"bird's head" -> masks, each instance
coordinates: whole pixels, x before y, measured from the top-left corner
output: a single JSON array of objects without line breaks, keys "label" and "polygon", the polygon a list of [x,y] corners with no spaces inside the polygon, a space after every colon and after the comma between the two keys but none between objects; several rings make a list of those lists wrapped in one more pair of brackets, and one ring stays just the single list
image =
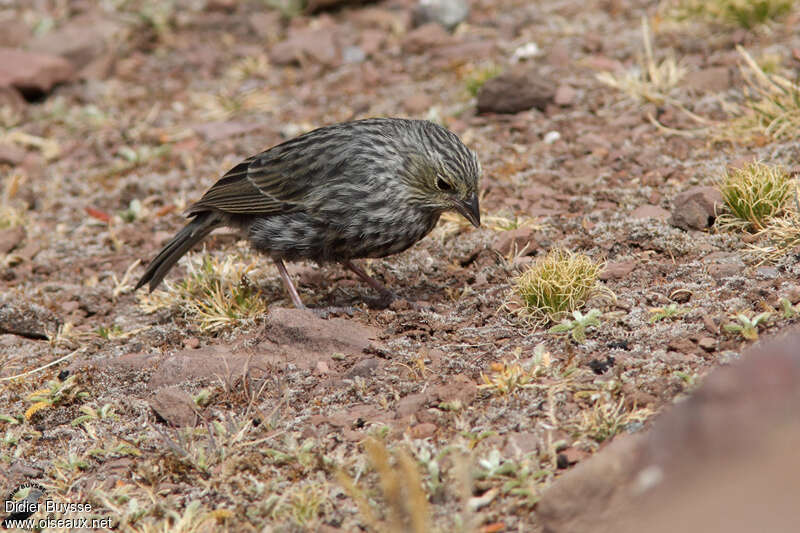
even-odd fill
[{"label": "bird's head", "polygon": [[480,216],[478,194],[478,184],[482,171],[476,154],[462,143],[458,137],[447,129],[429,122],[425,122],[423,146],[427,149],[422,153],[417,153],[413,158],[414,178],[411,184],[414,189],[414,196],[427,207],[439,212],[451,210],[459,213],[476,227],[480,227]]}]

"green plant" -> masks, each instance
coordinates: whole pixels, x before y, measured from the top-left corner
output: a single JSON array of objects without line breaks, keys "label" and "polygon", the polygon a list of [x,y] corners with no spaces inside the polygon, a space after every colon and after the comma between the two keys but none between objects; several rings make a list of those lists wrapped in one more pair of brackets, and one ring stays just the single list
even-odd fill
[{"label": "green plant", "polygon": [[476,96],[483,85],[492,78],[496,77],[501,73],[501,69],[495,65],[487,65],[482,67],[473,69],[466,77],[465,82],[466,89],[469,94],[474,97]]},{"label": "green plant", "polygon": [[792,193],[792,177],[784,168],[764,164],[760,162],[755,162],[726,173],[717,185],[723,197],[725,212],[718,217],[716,224],[721,227],[737,227],[757,231],[763,230],[774,219],[784,213],[786,204]]},{"label": "green plant", "polygon": [[668,13],[680,20],[699,17],[724,23],[737,25],[745,29],[749,29],[781,17],[789,13],[794,4],[794,0],[677,0],[667,4]]},{"label": "green plant", "polygon": [[689,310],[679,307],[676,303],[672,303],[664,307],[650,309],[651,316],[649,320],[650,323],[654,323],[667,318],[674,318],[686,313]]},{"label": "green plant", "polygon": [[554,333],[564,333],[569,332],[576,342],[581,343],[586,340],[586,330],[590,327],[601,325],[598,318],[602,313],[597,309],[591,309],[585,316],[579,310],[573,311],[573,320],[566,319],[561,323],[550,328],[547,332]]},{"label": "green plant", "polygon": [[202,330],[214,332],[241,321],[255,319],[267,314],[267,302],[260,290],[250,280],[248,275],[256,269],[256,262],[254,258],[245,259],[235,254],[221,259],[204,253],[201,259],[196,256],[189,257],[187,275],[176,284],[165,282],[165,289],[148,294],[139,295],[139,305],[147,312],[153,312],[159,309],[176,306],[182,309],[186,315],[197,320]]},{"label": "green plant", "polygon": [[110,403],[106,403],[101,408],[97,409],[88,405],[81,406],[80,411],[82,415],[74,419],[71,423],[72,426],[78,426],[87,422],[97,420],[112,420],[120,418],[116,414],[114,405]]},{"label": "green plant", "polygon": [[758,332],[759,326],[766,323],[772,316],[772,312],[766,311],[752,317],[750,317],[743,313],[738,313],[733,318],[739,323],[728,323],[723,325],[725,331],[738,333],[745,339],[754,341],[758,339]]},{"label": "green plant", "polygon": [[799,314],[797,310],[787,298],[780,298],[779,302],[782,308],[782,315],[784,319],[790,319],[795,317]]},{"label": "green plant", "polygon": [[67,404],[72,402],[89,396],[89,393],[80,389],[76,375],[72,375],[63,381],[56,380],[51,380],[47,382],[45,387],[37,390],[29,394],[27,398],[32,404],[25,412],[24,417],[29,420],[41,409],[52,407],[63,404]]},{"label": "green plant", "polygon": [[597,280],[604,266],[602,262],[596,262],[584,255],[561,249],[553,249],[545,256],[539,259],[515,280],[514,285],[517,294],[521,297],[523,305],[522,313],[541,323],[557,320],[582,307],[591,297],[602,294],[609,295],[610,291],[599,286]]}]

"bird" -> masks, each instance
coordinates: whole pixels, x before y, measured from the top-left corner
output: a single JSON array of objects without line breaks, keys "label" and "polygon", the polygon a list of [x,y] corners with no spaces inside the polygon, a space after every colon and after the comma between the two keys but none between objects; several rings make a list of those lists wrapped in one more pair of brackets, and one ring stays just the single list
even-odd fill
[{"label": "bird", "polygon": [[285,261],[312,261],[319,264],[340,263],[379,293],[382,299],[392,300],[395,294],[353,262],[357,259],[386,257],[406,250],[432,231],[444,211],[455,211],[476,227],[481,227],[478,191],[482,171],[478,156],[451,131],[430,121],[398,118],[370,118],[323,126],[269,148],[240,162],[221,177],[185,214],[190,220],[163,248],[147,266],[135,289],[148,285],[151,293],[181,257],[218,227],[233,227],[243,231],[252,247],[273,260],[294,306],[301,309],[305,307],[285,267]]}]

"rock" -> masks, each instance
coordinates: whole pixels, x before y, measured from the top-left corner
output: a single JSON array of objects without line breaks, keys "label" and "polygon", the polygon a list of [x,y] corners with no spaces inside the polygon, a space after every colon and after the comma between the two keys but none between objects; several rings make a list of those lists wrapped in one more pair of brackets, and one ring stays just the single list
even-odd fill
[{"label": "rock", "polygon": [[506,435],[506,443],[504,449],[504,455],[511,457],[521,457],[532,453],[537,452],[542,436],[534,432],[511,432]]},{"label": "rock", "polygon": [[554,103],[559,106],[565,107],[573,104],[577,95],[577,91],[569,85],[563,84],[557,87],[554,96]]},{"label": "rock", "polygon": [[717,343],[716,339],[712,337],[705,336],[698,339],[698,346],[707,352],[711,352],[715,350]]},{"label": "rock", "polygon": [[372,376],[379,367],[381,362],[375,358],[370,358],[359,361],[349,369],[349,371],[345,374],[345,378],[352,379],[356,377],[361,377],[366,378]]},{"label": "rock", "polygon": [[0,108],[7,108],[11,111],[16,112],[20,112],[25,108],[27,104],[20,91],[12,87],[6,87],[0,86]]},{"label": "rock", "polygon": [[405,52],[411,54],[421,54],[437,48],[451,43],[452,39],[448,33],[439,25],[434,23],[430,23],[421,26],[408,33],[403,40],[402,47]]},{"label": "rock", "polygon": [[195,404],[189,394],[177,387],[168,387],[158,390],[149,403],[154,412],[165,422],[174,427],[194,426],[199,421],[199,417],[196,412]]},{"label": "rock", "polygon": [[637,264],[633,259],[628,261],[616,262],[611,262],[606,264],[606,268],[600,273],[599,278],[600,280],[607,281],[613,279],[623,279],[629,275],[633,271]]},{"label": "rock", "polygon": [[367,28],[362,31],[360,37],[361,48],[367,56],[373,56],[381,49],[386,41],[386,33],[380,30]]},{"label": "rock", "polygon": [[638,207],[632,212],[630,216],[635,219],[640,219],[653,218],[661,220],[666,220],[670,218],[671,213],[665,209],[655,205],[643,205]]},{"label": "rock", "polygon": [[[133,372],[140,375],[144,371],[158,369],[149,377],[148,386],[153,389],[199,379],[231,380],[239,377],[246,371],[254,377],[261,377],[267,374],[270,368],[295,368],[310,371],[318,370],[322,361],[329,368],[335,368],[334,358],[363,357],[366,351],[374,352],[382,348],[371,340],[376,339],[380,333],[376,329],[351,321],[340,318],[324,320],[307,310],[271,308],[265,324],[260,331],[243,339],[236,345],[224,342],[204,345],[197,348],[187,347],[174,353],[154,354],[129,354],[116,358],[93,362],[99,369],[118,373]],[[361,363],[365,366],[372,365],[366,375],[370,375],[380,364],[380,360],[372,358],[375,363]]]},{"label": "rock", "polygon": [[493,248],[502,255],[506,256],[513,252],[515,255],[521,251],[525,255],[529,255],[535,252],[536,248],[536,243],[533,237],[535,232],[532,228],[521,227],[516,229],[504,231],[498,234],[494,241]]},{"label": "rock", "polygon": [[683,84],[690,89],[699,92],[706,92],[715,93],[725,91],[731,87],[731,73],[729,67],[713,67],[702,70],[689,72],[684,78]]},{"label": "rock", "polygon": [[288,38],[272,47],[270,58],[276,65],[286,65],[293,64],[300,65],[312,61],[330,67],[336,66],[341,63],[341,55],[338,44],[336,41],[332,24],[326,27],[314,28],[290,29]]},{"label": "rock", "polygon": [[433,106],[433,101],[431,97],[426,94],[421,92],[417,92],[405,100],[404,104],[406,108],[411,115],[418,116],[428,111]]},{"label": "rock", "polygon": [[530,70],[514,70],[500,75],[487,81],[480,89],[477,96],[477,112],[482,113],[515,113],[533,108],[543,111],[547,105],[553,102],[555,92],[551,83],[541,79],[537,72]]},{"label": "rock", "polygon": [[57,331],[59,323],[58,318],[49,310],[39,305],[23,301],[13,299],[8,295],[4,295],[0,301],[0,334],[12,334],[32,339],[46,339]]},{"label": "rock", "polygon": [[[117,23],[112,20],[89,15],[82,15],[69,20],[60,27],[37,37],[29,43],[28,48],[32,51],[55,56],[59,56],[69,61],[76,71],[81,71],[95,61],[106,55],[111,56],[112,41],[116,39],[125,40],[121,33],[124,29]],[[104,78],[110,66],[110,59],[104,73],[101,69],[97,69],[91,74],[97,74],[87,77]]]},{"label": "rock", "polygon": [[537,513],[542,521],[544,533],[586,533],[597,531],[597,526],[611,519],[613,510],[607,508],[610,498],[614,495],[615,487],[629,479],[634,469],[632,458],[642,447],[642,435],[629,435],[622,438],[617,438],[601,452],[568,471],[546,490],[538,504]]},{"label": "rock", "polygon": [[677,338],[670,339],[667,345],[668,350],[673,350],[680,353],[689,354],[695,352],[695,346],[693,342],[689,339],[685,337],[675,337]]},{"label": "rock", "polygon": [[448,382],[433,388],[432,394],[438,397],[440,403],[446,403],[450,404],[457,403],[466,408],[474,399],[477,395],[478,391],[477,385],[467,375],[459,374],[450,378]]},{"label": "rock", "polygon": [[6,143],[0,143],[0,164],[7,164],[15,166],[21,163],[24,159],[27,153],[25,150],[20,148],[15,145]]},{"label": "rock", "polygon": [[12,18],[0,21],[0,47],[4,47],[15,48],[20,46],[27,42],[30,37],[31,31],[28,24],[22,23],[18,19]]},{"label": "rock", "polygon": [[257,36],[263,40],[274,39],[276,34],[280,31],[282,15],[278,10],[271,10],[269,11],[264,11],[248,13],[248,23]]},{"label": "rock", "polygon": [[433,436],[438,428],[435,424],[427,422],[423,423],[417,424],[410,428],[409,432],[412,438],[419,439],[423,439],[428,438]]},{"label": "rock", "polygon": [[709,275],[718,280],[736,275],[742,272],[746,266],[742,259],[736,253],[719,252],[715,252],[706,256],[703,261],[707,266],[706,268]]},{"label": "rock", "polygon": [[56,84],[66,82],[72,79],[75,73],[74,69],[70,62],[58,56],[29,52],[7,48],[0,48],[0,87],[14,87],[27,97],[36,97],[49,92]]},{"label": "rock", "polygon": [[719,190],[709,186],[698,186],[689,189],[676,195],[672,201],[672,211],[671,224],[685,230],[693,229],[702,230],[706,229],[713,224],[719,209],[723,204],[723,199]]},{"label": "rock", "polygon": [[422,409],[430,399],[429,395],[424,393],[414,393],[401,398],[398,403],[395,412],[395,418],[405,418],[413,415]]},{"label": "rock", "polygon": [[457,25],[466,19],[469,13],[469,3],[465,0],[420,0],[415,8],[413,14],[413,22],[415,26],[419,26],[430,23],[436,23],[444,27],[449,30],[453,30]]},{"label": "rock", "polygon": [[20,226],[0,230],[0,254],[6,254],[18,247],[25,237],[26,233],[24,228]]},{"label": "rock", "polygon": [[794,531],[796,522],[796,495],[800,489],[800,465],[795,446],[800,439],[800,420],[796,415],[800,408],[800,331],[796,330],[780,340],[753,346],[739,363],[714,370],[688,400],[675,404],[657,419],[647,434],[618,437],[604,449],[566,473],[545,491],[537,509],[545,532],[572,533],[612,533],[696,531],[711,532]]},{"label": "rock", "polygon": [[474,62],[493,57],[498,48],[496,42],[489,40],[473,40],[475,41],[458,42],[438,47],[433,52],[437,64],[445,68],[449,65],[459,62]]}]

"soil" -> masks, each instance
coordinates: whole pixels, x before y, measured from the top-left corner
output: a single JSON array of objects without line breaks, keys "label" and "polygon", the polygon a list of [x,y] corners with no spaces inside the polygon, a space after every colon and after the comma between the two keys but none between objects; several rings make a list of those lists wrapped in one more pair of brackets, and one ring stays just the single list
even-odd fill
[{"label": "soil", "polygon": [[[262,1],[225,1],[45,2],[7,6],[3,19],[25,22],[18,46],[78,22],[89,45],[69,55],[79,74],[48,93],[1,107],[0,170],[6,190],[5,210],[21,220],[1,230],[0,367],[0,398],[0,459],[4,491],[31,480],[61,501],[92,503],[92,516],[110,516],[121,530],[298,531],[414,530],[412,516],[430,516],[422,531],[540,531],[537,502],[550,483],[621,434],[645,431],[653,415],[691,391],[709,370],[736,360],[750,341],[724,327],[735,313],[774,312],[759,334],[773,337],[797,319],[782,314],[779,299],[800,302],[800,255],[790,254],[776,264],[760,263],[741,233],[679,228],[672,224],[673,197],[697,185],[710,186],[727,166],[755,158],[792,168],[798,158],[797,142],[767,140],[748,144],[715,143],[700,135],[671,135],[649,118],[682,132],[698,125],[673,105],[646,102],[603,84],[595,75],[634,68],[642,55],[641,16],[660,21],[656,2],[627,0],[584,2],[472,1],[469,17],[451,33],[430,23],[414,28],[414,2],[393,0],[285,17]],[[375,293],[339,265],[291,265],[308,312],[293,310],[272,262],[259,258],[251,279],[269,302],[269,313],[210,333],[177,306],[148,314],[131,288],[148,261],[185,222],[181,212],[237,161],[315,126],[371,116],[405,116],[438,120],[478,153],[484,172],[481,185],[482,228],[449,217],[407,253],[361,263],[401,298],[385,309],[375,303]],[[656,59],[675,54],[690,73],[669,95],[688,109],[717,120],[725,117],[718,98],[742,93],[735,45],[743,44],[754,57],[769,50],[789,69],[800,42],[791,16],[764,29],[738,30],[702,21],[653,26]],[[608,262],[601,283],[616,296],[587,302],[604,313],[582,343],[509,312],[515,276],[555,246]],[[516,113],[478,113],[470,80],[488,68],[535,77],[551,101]],[[222,231],[194,253],[218,256],[249,253],[236,236]],[[653,322],[654,310],[675,303],[683,313]],[[515,50],[535,41],[541,53],[512,62]],[[530,377],[502,389],[517,368]],[[416,462],[417,475],[402,468],[405,452]],[[177,282],[187,273],[183,262],[168,277]],[[414,500],[417,478],[427,498]],[[382,460],[371,439],[392,458]]]}]

